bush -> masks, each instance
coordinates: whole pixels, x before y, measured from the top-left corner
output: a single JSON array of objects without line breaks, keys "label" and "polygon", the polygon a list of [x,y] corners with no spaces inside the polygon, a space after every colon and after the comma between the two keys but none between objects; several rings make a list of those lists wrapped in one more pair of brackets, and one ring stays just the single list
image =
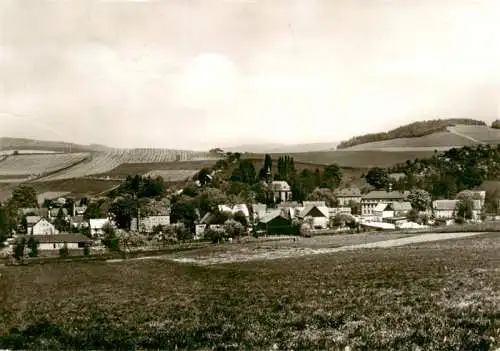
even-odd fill
[{"label": "bush", "polygon": [[24,257],[26,244],[26,240],[23,236],[22,238],[16,241],[14,248],[13,254],[15,259],[19,261],[22,261]]},{"label": "bush", "polygon": [[69,251],[66,243],[64,243],[64,246],[59,249],[59,255],[61,258],[65,258],[69,256]]},{"label": "bush", "polygon": [[219,230],[207,229],[204,234],[204,239],[210,241],[215,244],[225,240],[227,238],[226,237],[225,233]]},{"label": "bush", "polygon": [[30,250],[29,255],[32,258],[34,258],[38,256],[38,249],[39,243],[33,236],[29,236],[31,237],[28,240],[27,245]]}]

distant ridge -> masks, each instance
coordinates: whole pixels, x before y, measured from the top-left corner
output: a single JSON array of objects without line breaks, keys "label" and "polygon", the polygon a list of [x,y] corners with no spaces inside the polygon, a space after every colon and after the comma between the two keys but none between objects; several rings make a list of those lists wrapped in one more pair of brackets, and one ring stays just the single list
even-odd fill
[{"label": "distant ridge", "polygon": [[[0,137],[0,150],[39,150],[63,152],[110,152],[114,150],[120,151],[147,150],[162,150],[183,151],[190,152],[195,150],[171,148],[115,148],[99,144],[91,144],[87,145],[61,141],[54,141],[23,138]],[[195,151],[199,153],[204,151]]]},{"label": "distant ridge", "polygon": [[106,146],[97,144],[85,145],[78,144],[69,142],[40,140],[23,138],[0,137],[0,150],[7,150],[11,149],[18,150],[40,150],[64,152],[81,152],[104,151],[111,149]]},{"label": "distant ridge", "polygon": [[222,147],[224,151],[245,153],[243,152],[252,153],[291,153],[308,152],[327,151],[334,150],[338,143],[332,143],[319,142],[317,143],[289,144],[272,143],[252,144],[245,144],[236,146]]}]

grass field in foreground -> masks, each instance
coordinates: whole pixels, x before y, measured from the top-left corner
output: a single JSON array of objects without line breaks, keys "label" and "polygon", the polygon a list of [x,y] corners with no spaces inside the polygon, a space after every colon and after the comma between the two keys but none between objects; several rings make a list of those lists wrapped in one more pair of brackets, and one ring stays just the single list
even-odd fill
[{"label": "grass field in foreground", "polygon": [[500,346],[500,279],[499,234],[490,234],[473,238],[430,243],[397,248],[366,250],[283,260],[233,264],[205,267],[176,264],[164,261],[133,261],[110,264],[54,264],[20,267],[5,267],[0,270],[0,348],[46,349],[63,348],[116,349],[120,348],[175,349],[270,349],[275,345],[280,349],[342,349],[348,344],[352,349],[377,350],[442,350],[446,349],[487,350]]}]

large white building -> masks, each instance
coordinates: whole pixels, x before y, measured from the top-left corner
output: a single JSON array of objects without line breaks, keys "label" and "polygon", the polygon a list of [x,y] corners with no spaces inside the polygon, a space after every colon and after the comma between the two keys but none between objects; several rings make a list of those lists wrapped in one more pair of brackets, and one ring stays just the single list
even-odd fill
[{"label": "large white building", "polygon": [[362,216],[374,216],[375,209],[378,204],[382,203],[389,204],[387,203],[400,202],[405,201],[410,192],[391,191],[387,191],[383,190],[381,191],[373,191],[363,196],[361,200],[361,208]]},{"label": "large white building", "polygon": [[131,230],[137,230],[140,232],[148,233],[152,233],[155,227],[162,226],[170,226],[170,215],[160,215],[158,216],[152,216],[144,217],[140,218],[138,223],[137,218],[133,218],[131,222]]}]

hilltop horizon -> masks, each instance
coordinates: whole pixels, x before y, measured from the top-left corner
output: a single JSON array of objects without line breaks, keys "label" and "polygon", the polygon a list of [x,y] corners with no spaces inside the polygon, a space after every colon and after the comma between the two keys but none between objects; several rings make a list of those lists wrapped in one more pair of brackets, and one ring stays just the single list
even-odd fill
[{"label": "hilltop horizon", "polygon": [[[227,151],[240,152],[262,153],[295,152],[320,151],[334,150],[340,144],[352,138],[364,134],[358,133],[341,140],[318,140],[299,142],[281,142],[278,140],[257,140],[253,141],[250,138],[248,142],[236,141],[222,141],[218,143],[211,144],[207,143],[204,148],[198,147],[198,148],[186,146],[182,147],[173,145],[169,146],[163,145],[139,145],[131,143],[127,146],[118,146],[107,144],[87,142],[82,143],[73,141],[26,137],[0,136],[0,149],[4,149],[9,146],[2,145],[7,140],[29,140],[47,143],[67,144],[77,148],[112,149],[163,149],[182,150],[199,151],[203,152],[215,148],[220,148]],[[440,118],[425,120],[417,120],[409,121],[404,124],[394,124],[388,128],[369,131],[365,134],[381,133],[413,123],[432,120],[437,120]],[[484,122],[487,127],[496,119],[494,118],[490,120],[480,119],[475,120]]]}]

